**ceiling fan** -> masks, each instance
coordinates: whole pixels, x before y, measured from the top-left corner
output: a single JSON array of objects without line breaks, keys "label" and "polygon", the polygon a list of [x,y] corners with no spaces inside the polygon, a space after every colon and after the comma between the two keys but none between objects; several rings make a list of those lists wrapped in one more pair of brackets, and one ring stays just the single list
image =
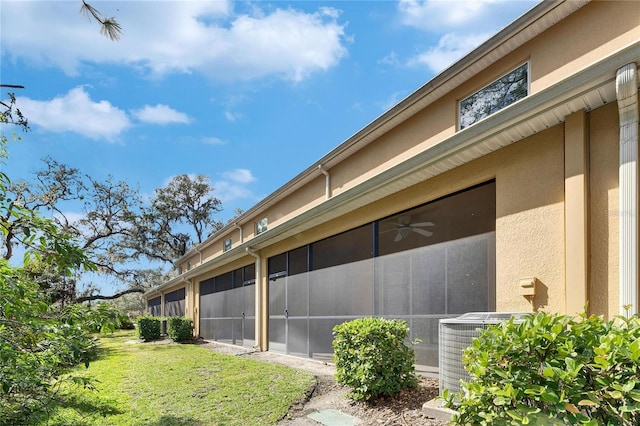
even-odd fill
[{"label": "ceiling fan", "polygon": [[428,237],[432,236],[433,232],[421,228],[435,226],[433,222],[429,222],[411,223],[411,216],[401,216],[396,224],[394,228],[384,232],[396,231],[397,233],[393,241],[398,242],[402,240],[407,238],[412,232],[414,232],[423,236]]}]

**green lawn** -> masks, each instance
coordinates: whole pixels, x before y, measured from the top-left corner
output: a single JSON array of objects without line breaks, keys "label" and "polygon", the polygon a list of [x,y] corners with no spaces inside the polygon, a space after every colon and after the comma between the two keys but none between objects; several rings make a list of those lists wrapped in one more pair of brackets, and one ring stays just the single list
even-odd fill
[{"label": "green lawn", "polygon": [[136,343],[125,343],[137,337],[134,331],[115,333],[102,339],[103,347],[101,357],[87,368],[78,369],[76,373],[96,380],[96,390],[91,391],[75,386],[62,389],[58,396],[58,403],[52,405],[50,419],[39,424],[46,425],[271,425],[284,416],[292,403],[302,397],[314,380],[311,374],[286,367],[233,356],[219,354],[195,345]]}]

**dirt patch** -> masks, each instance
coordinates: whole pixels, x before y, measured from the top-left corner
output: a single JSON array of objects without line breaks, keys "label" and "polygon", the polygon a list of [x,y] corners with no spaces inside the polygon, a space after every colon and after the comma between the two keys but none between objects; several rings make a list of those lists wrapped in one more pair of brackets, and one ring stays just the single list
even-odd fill
[{"label": "dirt patch", "polygon": [[348,389],[336,383],[332,376],[319,376],[313,392],[307,400],[293,406],[286,417],[277,424],[281,426],[294,426],[313,425],[318,426],[318,423],[306,417],[313,412],[331,408],[360,419],[360,425],[409,426],[443,426],[447,423],[426,417],[422,409],[423,404],[438,395],[437,383],[432,379],[422,378],[417,388],[404,390],[391,397],[383,397],[367,402],[356,402],[347,397]]},{"label": "dirt patch", "polygon": [[365,426],[373,425],[380,426],[444,426],[448,423],[429,418],[423,412],[422,407],[424,403],[438,396],[438,381],[431,378],[421,378],[417,388],[404,390],[390,397],[383,397],[367,402],[357,402],[347,397],[349,389],[335,382],[335,367],[331,364],[308,359],[267,352],[262,352],[236,346],[223,344],[216,342],[203,342],[202,345],[217,352],[250,358],[266,362],[272,362],[311,372],[316,378],[316,382],[309,390],[305,398],[292,406],[285,418],[278,422],[278,426],[318,426],[319,423],[307,417],[311,413],[327,409],[333,409],[355,417],[361,421],[360,425]]}]

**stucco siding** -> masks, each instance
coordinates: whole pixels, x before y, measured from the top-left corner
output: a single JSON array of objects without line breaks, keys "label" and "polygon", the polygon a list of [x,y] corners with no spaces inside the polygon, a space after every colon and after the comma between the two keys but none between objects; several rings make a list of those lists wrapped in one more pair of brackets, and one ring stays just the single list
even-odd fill
[{"label": "stucco siding", "polygon": [[638,18],[638,3],[634,1],[592,1],[564,20],[561,25],[554,26],[531,42],[531,60],[537,64],[532,73],[532,88],[536,91],[546,88],[563,78],[605,57],[627,45],[638,41],[638,35],[640,31],[640,22]]},{"label": "stucco siding", "polygon": [[610,317],[616,315],[619,310],[618,302],[619,298],[618,282],[619,278],[619,229],[618,216],[619,206],[618,189],[619,145],[618,141],[619,131],[617,124],[617,106],[613,104],[593,111],[590,115],[590,208],[591,216],[590,225],[591,247],[590,284],[589,292],[590,298],[590,311],[595,314],[600,314]]}]

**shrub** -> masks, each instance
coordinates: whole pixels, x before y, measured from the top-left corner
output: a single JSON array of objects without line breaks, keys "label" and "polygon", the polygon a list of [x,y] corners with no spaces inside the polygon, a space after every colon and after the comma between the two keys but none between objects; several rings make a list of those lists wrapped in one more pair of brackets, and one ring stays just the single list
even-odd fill
[{"label": "shrub", "polygon": [[131,318],[125,314],[120,314],[118,318],[120,323],[119,328],[123,330],[131,330],[135,329],[135,325]]},{"label": "shrub", "polygon": [[161,335],[161,322],[160,318],[151,316],[142,316],[137,318],[139,335],[140,338],[146,341],[152,340],[159,339]]},{"label": "shrub", "polygon": [[80,305],[72,305],[61,309],[49,303],[47,297],[36,282],[30,280],[23,270],[9,266],[5,258],[0,260],[0,425],[18,425],[35,424],[34,416],[46,416],[49,405],[63,383],[72,383],[86,387],[93,386],[88,379],[70,372],[71,368],[79,364],[89,365],[97,350],[97,340],[92,336],[97,322],[107,328],[115,327],[109,318],[101,317],[103,311]]},{"label": "shrub", "polygon": [[167,320],[168,335],[173,341],[179,342],[186,341],[192,339],[193,335],[193,323],[191,319],[184,317],[169,317]]},{"label": "shrub", "polygon": [[357,400],[365,400],[384,395],[391,395],[409,387],[415,387],[418,383],[415,373],[413,349],[405,345],[404,341],[408,334],[408,329],[405,321],[390,320],[379,318],[362,318],[340,324],[334,327],[334,358],[336,365],[336,382],[349,386],[352,390],[350,396]]},{"label": "shrub", "polygon": [[520,325],[511,321],[487,328],[464,353],[463,362],[472,379],[470,383],[462,383],[460,394],[444,393],[445,405],[460,412],[454,419],[458,424],[491,425],[497,424],[512,425],[528,424],[551,425],[640,425],[640,320],[636,317],[629,319],[619,317],[607,322],[602,317],[582,315],[578,318],[541,312],[527,317]]}]

